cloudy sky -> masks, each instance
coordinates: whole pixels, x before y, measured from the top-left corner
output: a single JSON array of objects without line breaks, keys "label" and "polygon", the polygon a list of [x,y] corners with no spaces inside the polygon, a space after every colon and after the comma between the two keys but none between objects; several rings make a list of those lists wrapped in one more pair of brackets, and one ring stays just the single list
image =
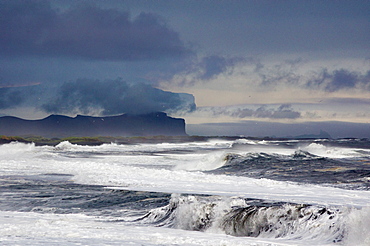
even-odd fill
[{"label": "cloudy sky", "polygon": [[186,118],[188,134],[207,135],[283,136],[319,133],[322,129],[335,137],[370,137],[370,0],[308,0],[203,1],[199,0],[131,0],[85,0],[1,0],[0,8],[0,116],[11,115],[29,119],[37,119],[53,114],[115,115],[125,113],[143,113],[162,110],[172,116]]}]

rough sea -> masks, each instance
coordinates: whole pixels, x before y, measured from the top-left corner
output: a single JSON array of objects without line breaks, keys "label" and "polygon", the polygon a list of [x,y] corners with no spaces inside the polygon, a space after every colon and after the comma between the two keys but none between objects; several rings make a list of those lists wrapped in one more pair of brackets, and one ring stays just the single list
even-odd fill
[{"label": "rough sea", "polygon": [[268,141],[241,139],[234,140],[213,139],[203,142],[122,144],[113,143],[96,146],[84,146],[63,142],[55,146],[41,146],[16,142],[0,145],[0,245],[234,245],[370,245],[370,141],[365,139]]}]

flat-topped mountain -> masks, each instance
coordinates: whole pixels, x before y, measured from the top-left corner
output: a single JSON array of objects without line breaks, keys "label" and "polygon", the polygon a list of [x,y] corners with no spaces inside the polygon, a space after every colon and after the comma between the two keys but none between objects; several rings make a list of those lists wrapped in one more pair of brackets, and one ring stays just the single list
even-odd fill
[{"label": "flat-topped mountain", "polygon": [[17,136],[36,135],[51,138],[55,138],[75,136],[155,136],[159,135],[170,136],[182,136],[186,135],[185,128],[185,119],[168,117],[166,113],[159,112],[141,115],[131,115],[125,114],[117,116],[101,117],[81,116],[71,117],[59,115],[51,115],[43,119],[37,120],[27,120],[15,117],[9,116],[0,117],[0,135]]}]

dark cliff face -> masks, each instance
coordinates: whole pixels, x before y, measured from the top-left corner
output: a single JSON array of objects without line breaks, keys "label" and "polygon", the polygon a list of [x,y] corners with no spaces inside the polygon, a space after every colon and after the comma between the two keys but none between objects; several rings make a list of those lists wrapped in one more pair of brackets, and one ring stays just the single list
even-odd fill
[{"label": "dark cliff face", "polygon": [[105,117],[77,116],[73,118],[71,117],[59,115],[51,115],[43,119],[37,120],[26,120],[15,117],[0,117],[0,135],[16,136],[35,135],[52,138],[54,137],[85,136],[154,136],[158,135],[171,136],[182,136],[186,135],[185,128],[185,120],[178,118],[168,117],[165,113],[159,112],[142,115],[127,115],[127,114],[116,116]]}]

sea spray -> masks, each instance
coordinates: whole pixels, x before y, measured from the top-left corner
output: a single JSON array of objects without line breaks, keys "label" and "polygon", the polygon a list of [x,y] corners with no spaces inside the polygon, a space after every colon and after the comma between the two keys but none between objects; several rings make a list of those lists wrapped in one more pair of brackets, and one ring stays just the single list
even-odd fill
[{"label": "sea spray", "polygon": [[366,246],[370,245],[370,207],[364,207],[360,209],[352,209],[348,215],[346,219],[346,234],[344,238],[344,244],[347,246],[355,245],[360,246]]}]

